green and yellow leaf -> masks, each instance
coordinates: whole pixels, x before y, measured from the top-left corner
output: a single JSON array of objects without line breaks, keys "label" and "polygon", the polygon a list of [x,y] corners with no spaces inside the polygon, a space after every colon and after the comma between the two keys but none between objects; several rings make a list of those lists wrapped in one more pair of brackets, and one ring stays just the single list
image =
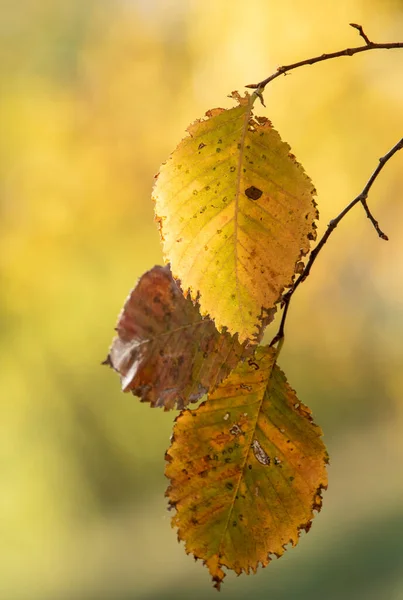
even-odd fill
[{"label": "green and yellow leaf", "polygon": [[327,487],[326,465],[328,460],[321,429],[313,423],[309,409],[298,401],[295,393],[288,384],[284,374],[275,363],[275,349],[267,347],[259,347],[253,360],[239,364],[199,408],[193,411],[185,410],[176,419],[172,444],[167,453],[166,474],[171,481],[167,494],[171,506],[177,508],[171,524],[178,527],[178,538],[185,541],[187,551],[205,562],[218,589],[225,575],[222,567],[228,567],[237,573],[255,571],[259,564],[266,567],[272,555],[281,556],[287,544],[296,545],[301,529],[309,530],[314,511],[321,508],[321,491]]},{"label": "green and yellow leaf", "polygon": [[312,183],[268,119],[254,116],[252,110],[256,94],[242,98],[235,91],[232,96],[239,102],[236,107],[226,110],[218,108],[207,112],[207,120],[197,121],[188,127],[188,134],[160,169],[153,193],[156,215],[163,243],[165,259],[170,262],[174,277],[179,278],[185,290],[189,290],[193,300],[199,297],[201,313],[213,317],[218,329],[225,327],[233,334],[238,333],[240,341],[255,340],[263,322],[271,321],[274,307],[286,287],[291,285],[301,257],[309,251],[310,243],[316,236],[315,220],[318,215],[313,198],[315,192]]},{"label": "green and yellow leaf", "polygon": [[106,363],[110,365],[120,374],[123,391],[130,391],[152,406],[162,406],[167,410],[175,407],[182,408],[192,402],[196,402],[207,392],[219,384],[238,363],[245,350],[235,337],[219,333],[210,319],[202,318],[198,309],[189,298],[185,298],[173,279],[169,267],[156,266],[142,276],[130,294],[118,319],[117,335],[113,341]]}]

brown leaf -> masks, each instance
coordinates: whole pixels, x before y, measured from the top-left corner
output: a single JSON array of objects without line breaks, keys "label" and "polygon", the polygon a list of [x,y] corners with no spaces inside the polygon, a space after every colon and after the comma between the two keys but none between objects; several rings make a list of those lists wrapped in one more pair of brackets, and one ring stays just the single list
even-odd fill
[{"label": "brown leaf", "polygon": [[219,384],[239,361],[245,350],[235,336],[231,337],[228,333],[220,334],[210,319],[201,317],[198,306],[194,306],[190,298],[185,298],[172,277],[169,266],[156,266],[143,275],[129,296],[119,317],[117,327],[118,334],[113,341],[106,363],[120,373],[123,391],[130,391],[144,402],[150,402],[151,406],[162,406],[167,410],[177,407],[182,408],[192,402],[197,402],[206,392]]}]

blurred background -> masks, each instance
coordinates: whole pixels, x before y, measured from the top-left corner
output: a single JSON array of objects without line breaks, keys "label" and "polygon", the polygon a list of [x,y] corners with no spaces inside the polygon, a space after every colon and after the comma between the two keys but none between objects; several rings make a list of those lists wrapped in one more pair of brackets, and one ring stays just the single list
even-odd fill
[{"label": "blurred background", "polygon": [[[0,48],[0,398],[2,430],[0,438],[0,599],[5,600],[162,600],[218,598],[205,569],[186,555],[171,527],[165,499],[164,457],[175,413],[164,413],[120,392],[118,377],[100,364],[107,354],[118,312],[139,275],[162,259],[150,195],[155,172],[183,136],[186,125],[212,107],[232,105],[226,94],[265,77],[283,64],[362,43],[348,22],[359,22],[374,41],[403,41],[403,0],[281,0],[224,1],[182,0],[1,0]],[[391,241],[379,240],[359,205],[338,227],[291,306],[281,364],[301,400],[310,406],[324,431],[331,458],[329,486],[322,511],[298,547],[254,576],[226,577],[220,598],[289,600],[403,600],[403,154],[394,157],[374,186],[369,203]],[[267,108],[256,109],[271,119],[316,184],[321,217],[319,231],[360,191],[381,156],[403,135],[403,50],[379,50],[299,69],[273,82],[265,92]]]}]

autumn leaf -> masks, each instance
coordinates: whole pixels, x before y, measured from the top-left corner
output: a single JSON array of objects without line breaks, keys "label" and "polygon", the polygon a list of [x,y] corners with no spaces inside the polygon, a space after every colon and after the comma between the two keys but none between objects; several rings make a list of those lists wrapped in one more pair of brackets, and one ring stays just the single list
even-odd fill
[{"label": "autumn leaf", "polygon": [[176,419],[172,444],[166,455],[167,463],[166,474],[171,481],[167,494],[171,506],[177,508],[171,524],[178,527],[178,538],[185,541],[187,552],[204,560],[218,589],[225,575],[222,566],[228,567],[237,573],[255,571],[260,562],[265,567],[273,555],[280,556],[284,553],[285,545],[297,543],[300,530],[310,528],[313,512],[321,508],[321,492],[327,485],[326,465],[327,453],[321,438],[322,430],[312,422],[310,410],[299,401],[287,382],[284,374],[275,363],[275,349],[268,347],[259,347],[254,359],[241,363],[196,411],[185,410]]},{"label": "autumn leaf", "polygon": [[173,279],[169,267],[156,266],[141,277],[134,289],[130,294],[118,319],[117,335],[113,341],[106,363],[120,373],[123,391],[130,391],[152,406],[162,406],[167,410],[175,407],[182,408],[191,402],[197,402],[209,389],[214,389],[239,361],[245,350],[235,337],[219,333],[210,319],[202,318],[198,309],[189,298],[185,298]]},{"label": "autumn leaf", "polygon": [[184,289],[189,291],[194,301],[199,295],[201,313],[212,316],[219,330],[225,326],[232,333],[238,332],[240,341],[255,339],[262,325],[272,320],[273,306],[279,301],[284,288],[291,285],[296,270],[300,269],[300,258],[309,251],[310,243],[316,236],[314,221],[318,215],[313,198],[315,192],[312,183],[268,119],[254,116],[252,110],[256,94],[242,98],[234,91],[238,105],[228,110],[218,108],[207,112],[207,120],[197,121],[188,127],[188,134],[160,169],[153,192],[156,216],[159,225],[166,260],[170,261],[173,275],[181,280]]}]

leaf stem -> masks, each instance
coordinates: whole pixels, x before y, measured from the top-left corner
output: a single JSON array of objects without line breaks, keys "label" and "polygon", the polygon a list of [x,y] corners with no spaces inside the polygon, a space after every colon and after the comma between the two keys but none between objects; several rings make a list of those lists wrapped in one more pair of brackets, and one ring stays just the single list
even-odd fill
[{"label": "leaf stem", "polygon": [[307,263],[303,271],[296,280],[290,289],[284,295],[282,301],[283,313],[278,332],[271,342],[270,346],[282,341],[284,337],[285,324],[291,299],[299,285],[306,280],[317,257],[330,236],[340,222],[346,215],[356,204],[361,203],[365,210],[367,215],[381,239],[388,240],[388,238],[379,227],[378,223],[370,212],[367,203],[368,194],[377,178],[387,162],[392,158],[394,154],[403,148],[403,137],[384,155],[380,158],[377,166],[360,194],[345,207],[337,217],[331,220],[325,232],[315,248],[312,250]]},{"label": "leaf stem", "polygon": [[365,33],[362,26],[354,23],[350,23],[350,26],[358,30],[360,35],[365,40],[365,45],[351,48],[347,48],[333,53],[327,53],[311,58],[307,59],[288,65],[281,66],[271,75],[265,79],[257,83],[247,85],[248,88],[258,89],[260,95],[266,86],[266,85],[278,77],[292,70],[306,65],[310,65],[327,60],[344,56],[352,56],[358,53],[376,49],[384,49],[403,48],[403,42],[383,43],[376,43],[371,41]]}]

